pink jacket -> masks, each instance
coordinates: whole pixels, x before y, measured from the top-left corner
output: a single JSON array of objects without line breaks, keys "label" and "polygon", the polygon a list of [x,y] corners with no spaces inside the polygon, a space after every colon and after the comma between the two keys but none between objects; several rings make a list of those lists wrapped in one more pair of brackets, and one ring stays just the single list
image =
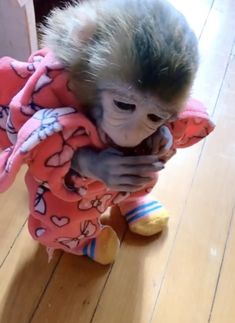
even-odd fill
[{"label": "pink jacket", "polygon": [[[0,62],[0,146],[3,150],[0,156],[0,191],[2,192],[8,189],[13,182],[22,164],[28,164],[28,172],[26,176],[26,183],[29,189],[30,203],[29,229],[33,237],[49,247],[60,248],[70,252],[79,253],[89,239],[96,236],[100,229],[99,218],[108,206],[119,203],[130,195],[122,193],[112,192],[102,183],[96,180],[84,179],[70,172],[71,159],[75,151],[80,147],[88,145],[100,149],[105,148],[94,125],[82,113],[82,109],[75,97],[68,87],[68,77],[67,73],[49,50],[44,49],[37,52],[30,57],[28,62],[20,62],[8,57],[2,58]],[[187,147],[197,142],[208,135],[214,128],[203,105],[195,100],[190,100],[178,120],[169,124],[174,138],[174,144],[173,149]]]}]

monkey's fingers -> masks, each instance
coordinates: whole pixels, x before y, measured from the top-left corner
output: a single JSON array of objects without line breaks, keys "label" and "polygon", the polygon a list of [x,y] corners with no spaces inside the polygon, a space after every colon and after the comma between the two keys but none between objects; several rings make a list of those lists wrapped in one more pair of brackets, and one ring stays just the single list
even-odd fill
[{"label": "monkey's fingers", "polygon": [[114,191],[123,192],[127,192],[132,193],[137,192],[145,188],[143,187],[145,186],[138,186],[124,185],[120,185],[113,189]]},{"label": "monkey's fingers", "polygon": [[176,149],[170,149],[170,150],[166,152],[166,153],[159,157],[160,159],[164,164],[176,154]]},{"label": "monkey's fingers", "polygon": [[123,156],[124,154],[120,151],[114,148],[110,147],[111,148],[108,148],[104,151],[107,153],[117,156]]},{"label": "monkey's fingers", "polygon": [[160,143],[160,148],[158,153],[157,156],[160,157],[164,155],[168,152],[169,152],[172,147],[173,143],[173,142],[174,141],[169,138],[162,138],[161,145]]},{"label": "monkey's fingers", "polygon": [[151,165],[158,162],[159,160],[157,156],[151,155],[147,155],[145,156],[134,156],[122,157],[122,166],[126,166],[131,165],[129,166],[138,165]]},{"label": "monkey's fingers", "polygon": [[151,165],[130,165],[122,166],[119,170],[120,174],[125,175],[134,175],[144,177],[149,177],[148,175],[152,173],[155,173],[163,169],[164,169],[164,163],[162,162],[156,162],[158,163],[154,163]]},{"label": "monkey's fingers", "polygon": [[163,125],[153,137],[153,153],[157,155],[158,157],[163,155],[172,147],[173,143],[173,137],[168,127],[164,126]]},{"label": "monkey's fingers", "polygon": [[138,186],[142,186],[147,184],[152,181],[152,178],[150,177],[145,177],[130,175],[124,175],[122,176],[116,176],[116,178],[114,178],[114,181],[119,185],[125,185]]},{"label": "monkey's fingers", "polygon": [[128,175],[126,176],[113,176],[109,178],[106,182],[106,185],[111,189],[117,191],[123,191],[134,192],[142,189],[152,182],[153,178],[149,177],[144,177]]},{"label": "monkey's fingers", "polygon": [[159,152],[161,148],[161,144],[162,138],[158,135],[159,136],[154,136],[152,139],[152,151],[153,155],[158,155]]}]

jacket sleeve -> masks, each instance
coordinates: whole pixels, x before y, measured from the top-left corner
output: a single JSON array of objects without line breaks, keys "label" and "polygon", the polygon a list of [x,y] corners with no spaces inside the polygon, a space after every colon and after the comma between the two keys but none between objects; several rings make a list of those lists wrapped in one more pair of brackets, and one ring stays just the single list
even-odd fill
[{"label": "jacket sleeve", "polygon": [[188,147],[198,142],[210,134],[214,130],[215,126],[214,123],[210,119],[205,107],[198,100],[190,99],[186,105],[185,108],[177,120],[169,124],[169,127],[173,135],[174,143],[173,148],[177,149],[178,148],[183,148]]},{"label": "jacket sleeve", "polygon": [[27,69],[28,65],[27,63],[19,62],[9,57],[4,57],[0,59],[0,105],[9,105],[10,101],[25,84],[30,75],[32,74],[30,70]]},{"label": "jacket sleeve", "polygon": [[89,198],[97,195],[106,189],[104,183],[90,179],[83,178],[71,172],[71,161],[76,150],[81,147],[88,146],[94,147],[97,149],[102,149],[103,145],[100,140],[95,127],[87,118],[78,112],[75,108],[69,107],[63,107],[52,109],[43,109],[36,112],[19,130],[16,143],[12,149],[7,149],[1,156],[2,160],[0,172],[0,191],[6,190],[13,182],[22,164],[27,164],[31,174],[38,182],[47,184],[52,193],[63,200],[70,201],[77,201],[85,197]]},{"label": "jacket sleeve", "polygon": [[11,133],[11,125],[6,123],[9,123],[9,118],[10,104],[14,96],[23,88],[33,71],[30,68],[30,64],[18,61],[12,58],[8,57],[4,57],[0,59],[0,149],[4,149],[12,145],[10,141],[6,130],[8,129]]}]

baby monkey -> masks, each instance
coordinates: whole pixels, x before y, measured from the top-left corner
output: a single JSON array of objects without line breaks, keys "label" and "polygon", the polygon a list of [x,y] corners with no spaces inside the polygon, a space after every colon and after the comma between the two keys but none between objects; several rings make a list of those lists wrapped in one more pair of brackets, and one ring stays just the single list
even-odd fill
[{"label": "baby monkey", "polygon": [[163,168],[163,163],[174,151],[169,152],[173,142],[172,136],[166,124],[176,119],[183,108],[185,101],[188,97],[198,66],[198,53],[196,37],[189,27],[184,17],[165,0],[98,0],[75,5],[62,10],[55,10],[47,21],[47,26],[43,28],[43,43],[53,51],[68,71],[70,80],[69,87],[75,94],[84,110],[85,114],[96,124],[100,136],[109,148],[100,152],[87,147],[78,151],[73,160],[72,167],[83,176],[102,180],[111,190],[132,192],[139,190],[154,178],[150,175]]}]

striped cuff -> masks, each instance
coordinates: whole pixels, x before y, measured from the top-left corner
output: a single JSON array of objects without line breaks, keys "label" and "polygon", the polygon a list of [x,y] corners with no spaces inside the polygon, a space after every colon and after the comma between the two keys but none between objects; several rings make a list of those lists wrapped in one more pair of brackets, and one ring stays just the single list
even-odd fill
[{"label": "striped cuff", "polygon": [[84,256],[87,256],[91,258],[92,259],[94,259],[95,253],[96,239],[94,239],[96,238],[92,239],[90,243],[84,247],[82,252]]},{"label": "striped cuff", "polygon": [[162,207],[162,205],[157,201],[151,201],[153,202],[143,204],[133,209],[126,214],[125,213],[125,217],[128,223],[131,223],[141,218],[148,216],[155,211],[161,209]]}]

